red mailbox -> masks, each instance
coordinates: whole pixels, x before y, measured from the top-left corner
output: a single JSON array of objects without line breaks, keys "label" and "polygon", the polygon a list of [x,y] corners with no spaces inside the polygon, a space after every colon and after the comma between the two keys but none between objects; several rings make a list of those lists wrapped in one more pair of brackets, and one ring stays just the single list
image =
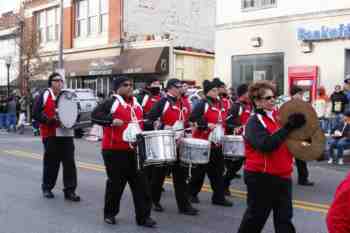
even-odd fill
[{"label": "red mailbox", "polygon": [[308,102],[310,102],[310,103],[316,99],[317,92],[318,78],[318,67],[316,66],[290,66],[292,67],[288,67],[288,75],[289,93],[292,86],[298,86],[304,89],[304,95],[303,99]]}]

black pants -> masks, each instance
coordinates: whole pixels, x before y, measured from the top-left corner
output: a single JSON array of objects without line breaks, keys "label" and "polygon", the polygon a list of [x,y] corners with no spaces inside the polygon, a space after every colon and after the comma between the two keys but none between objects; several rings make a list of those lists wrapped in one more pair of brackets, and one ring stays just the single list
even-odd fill
[{"label": "black pants", "polygon": [[212,201],[222,201],[225,199],[224,194],[224,179],[223,175],[224,169],[224,159],[220,148],[212,148],[210,154],[210,160],[208,164],[203,165],[199,165],[193,169],[193,175],[189,185],[190,193],[193,196],[197,196],[201,189],[203,185],[205,177],[205,174],[207,174],[209,178],[211,187],[213,191]]},{"label": "black pants", "polygon": [[234,179],[234,178],[239,170],[240,170],[243,165],[244,161],[244,158],[239,158],[236,160],[225,160],[226,172],[224,176],[224,187],[225,189],[229,188],[230,184],[231,184],[231,180]]},{"label": "black pants", "polygon": [[63,166],[63,179],[64,191],[65,193],[74,192],[77,186],[77,174],[75,162],[74,157],[74,146],[73,137],[49,137],[43,140],[44,148],[43,171],[43,177],[42,190],[52,190],[56,183],[58,175],[61,161]]},{"label": "black pants", "polygon": [[273,211],[273,217],[275,232],[278,233],[294,233],[296,232],[291,220],[293,215],[292,198],[292,184],[290,179],[286,179],[266,174],[249,172],[245,171],[244,179],[247,186],[248,195],[247,200],[247,208],[243,217],[238,233],[260,233],[262,230],[269,216],[271,211]]},{"label": "black pants", "polygon": [[136,215],[136,222],[141,223],[151,215],[151,202],[149,190],[146,176],[143,170],[137,172],[136,154],[131,151],[118,151],[104,150],[102,153],[107,175],[105,198],[104,215],[107,217],[116,216],[120,210],[120,201],[127,182],[129,185],[132,193]]},{"label": "black pants", "polygon": [[177,204],[179,211],[183,211],[188,209],[191,205],[189,199],[188,190],[188,186],[186,182],[188,170],[184,167],[182,167],[177,161],[174,165],[161,166],[151,165],[147,167],[149,173],[151,173],[151,180],[150,182],[152,199],[153,203],[159,203],[161,198],[163,184],[166,176],[168,173],[169,169],[171,170],[173,182]]},{"label": "black pants", "polygon": [[304,183],[308,181],[309,171],[308,173],[307,163],[305,161],[297,159],[295,159],[295,161],[298,173],[298,183]]}]

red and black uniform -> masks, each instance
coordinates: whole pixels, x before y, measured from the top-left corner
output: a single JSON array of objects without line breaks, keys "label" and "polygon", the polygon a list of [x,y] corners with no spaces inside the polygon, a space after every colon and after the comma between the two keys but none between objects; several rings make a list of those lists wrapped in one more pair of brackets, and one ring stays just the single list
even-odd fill
[{"label": "red and black uniform", "polygon": [[[120,207],[120,201],[127,182],[129,184],[134,200],[136,215],[136,220],[138,224],[143,224],[146,219],[150,217],[151,211],[151,201],[146,177],[143,170],[137,171],[137,159],[134,146],[130,143],[123,140],[123,133],[131,121],[137,119],[132,119],[132,115],[136,117],[142,128],[143,113],[142,109],[135,98],[126,99],[120,95],[116,95],[111,98],[98,105],[96,109],[92,113],[92,121],[97,124],[103,126],[102,153],[106,169],[107,176],[104,213],[105,217],[114,217],[119,213]],[[112,126],[113,119],[121,119],[124,123],[120,126]]]},{"label": "red and black uniform", "polygon": [[346,233],[350,232],[350,172],[345,179],[341,183],[337,188],[334,198],[333,203],[332,203],[327,215],[327,227],[329,233]]},{"label": "red and black uniform", "polygon": [[[197,197],[203,185],[205,175],[207,172],[210,182],[211,186],[213,190],[212,203],[221,203],[225,201],[224,192],[224,181],[223,177],[224,167],[224,158],[223,158],[221,145],[217,145],[212,143],[211,147],[210,156],[210,160],[208,164],[204,165],[198,165],[194,170],[194,174],[190,183],[190,193],[193,197]],[[202,100],[195,106],[190,118],[190,121],[196,123],[198,127],[193,131],[193,137],[208,140],[211,131],[208,126],[208,124],[216,124],[220,123],[223,124],[223,128],[226,128],[226,124],[225,120],[227,116],[227,112],[219,100],[208,97],[206,100]]]},{"label": "red and black uniform", "polygon": [[142,102],[141,100],[141,105],[143,109],[145,115],[148,114],[154,105],[155,104],[159,101],[160,101],[161,97],[159,93],[158,95],[145,94],[143,97]]},{"label": "red and black uniform", "polygon": [[33,118],[40,123],[40,133],[42,137],[42,141],[44,146],[43,171],[43,176],[42,191],[51,191],[55,186],[59,171],[61,161],[63,165],[63,176],[64,192],[67,194],[74,193],[77,186],[77,174],[74,156],[74,144],[72,136],[62,136],[56,132],[60,129],[60,125],[56,117],[56,97],[50,88],[44,90],[35,100],[33,108]]},{"label": "red and black uniform", "polygon": [[291,233],[295,233],[295,229],[291,220],[293,215],[292,200],[292,186],[291,177],[293,169],[293,158],[287,147],[285,141],[290,130],[285,127],[280,126],[273,112],[267,112],[263,110],[256,110],[255,114],[250,117],[246,126],[244,139],[246,158],[244,170],[245,170],[244,179],[248,190],[247,203],[248,206],[243,218],[238,232],[241,233],[261,232],[269,216],[271,211],[273,211],[274,226],[276,232]]},{"label": "red and black uniform", "polygon": [[[186,212],[193,209],[189,200],[187,191],[186,176],[187,173],[184,167],[180,166],[179,162],[172,165],[166,166],[150,166],[151,178],[151,190],[153,203],[159,204],[161,197],[162,188],[169,166],[173,175],[173,181],[178,208],[180,212]],[[145,130],[153,130],[153,124],[156,120],[160,119],[161,125],[161,129],[166,129],[171,127],[179,120],[183,120],[186,126],[190,114],[190,110],[187,106],[187,102],[167,94],[166,96],[161,98],[161,100],[154,105],[152,109],[147,116],[147,120],[145,123]]]},{"label": "red and black uniform", "polygon": [[[229,109],[229,114],[227,118],[227,133],[230,134],[243,135],[243,131],[244,127],[247,123],[249,118],[252,113],[252,108],[251,104],[247,103],[248,102],[238,100],[232,104],[230,111]],[[237,173],[242,167],[244,162],[244,158],[238,158],[235,160],[225,160],[226,172],[224,178],[224,182],[225,190],[228,190],[232,179],[237,178]]]}]

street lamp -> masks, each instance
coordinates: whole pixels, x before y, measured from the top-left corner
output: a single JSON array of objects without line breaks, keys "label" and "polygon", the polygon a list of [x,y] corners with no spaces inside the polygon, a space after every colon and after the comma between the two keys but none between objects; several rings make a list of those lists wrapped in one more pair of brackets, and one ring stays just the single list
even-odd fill
[{"label": "street lamp", "polygon": [[10,56],[6,58],[7,74],[7,96],[9,99],[10,93],[10,70],[11,62],[11,58]]}]

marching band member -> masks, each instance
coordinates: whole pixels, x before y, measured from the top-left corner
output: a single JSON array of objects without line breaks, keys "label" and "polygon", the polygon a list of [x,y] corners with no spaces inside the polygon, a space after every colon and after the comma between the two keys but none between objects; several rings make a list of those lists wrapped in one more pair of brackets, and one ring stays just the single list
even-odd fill
[{"label": "marching band member", "polygon": [[77,187],[77,174],[74,156],[74,152],[73,131],[69,129],[64,129],[60,127],[60,123],[57,118],[56,113],[56,99],[60,93],[63,86],[63,80],[59,73],[54,73],[50,75],[48,80],[49,88],[45,90],[39,95],[37,97],[33,109],[33,118],[40,123],[40,133],[42,137],[42,141],[44,146],[43,171],[43,181],[42,185],[43,197],[50,199],[55,197],[52,191],[56,183],[61,162],[63,165],[63,179],[65,199],[71,201],[76,202],[80,202],[80,197],[74,193]]},{"label": "marching band member", "polygon": [[[190,109],[181,101],[182,83],[179,79],[169,79],[166,87],[167,91],[166,96],[161,98],[161,100],[155,104],[147,116],[147,120],[145,123],[145,129],[151,130],[155,128],[153,123],[160,119],[161,127],[163,129],[183,130],[188,120]],[[198,215],[198,210],[192,207],[187,194],[186,171],[184,167],[180,166],[179,161],[172,165],[166,166],[152,166],[152,171],[151,190],[154,210],[161,212],[164,210],[160,203],[162,187],[169,166],[171,167],[176,199],[179,211],[179,213],[187,215]]]},{"label": "marching band member", "polygon": [[[190,117],[190,121],[196,124],[192,137],[208,140],[212,135],[214,139],[214,132],[218,129],[220,130],[219,124],[222,130],[221,134],[223,137],[225,121],[227,115],[226,112],[218,98],[218,91],[216,83],[207,80],[203,82],[203,87],[206,98],[200,101],[195,107]],[[192,197],[192,202],[198,203],[199,201],[197,196],[202,187],[205,176],[206,172],[209,177],[211,186],[213,190],[212,202],[214,205],[229,206],[227,207],[233,206],[231,202],[225,199],[224,192],[224,181],[223,177],[224,167],[224,160],[219,142],[212,143],[210,154],[210,162],[205,165],[198,165],[194,170],[194,174],[190,183],[189,186]]]},{"label": "marching band member", "polygon": [[104,132],[102,142],[102,153],[106,169],[107,176],[106,187],[104,213],[104,221],[109,224],[116,224],[115,216],[119,213],[120,207],[120,201],[127,182],[129,184],[133,197],[136,215],[136,221],[138,225],[146,227],[153,227],[157,224],[151,217],[151,205],[150,196],[147,183],[147,179],[142,169],[138,172],[136,154],[132,142],[126,140],[124,136],[132,123],[141,129],[143,118],[143,113],[142,108],[137,101],[132,95],[133,91],[133,84],[127,77],[119,77],[113,81],[113,87],[115,94],[97,107],[92,114],[92,121],[97,124],[104,126]]},{"label": "marching band member", "polygon": [[255,108],[255,113],[249,119],[245,129],[245,149],[246,157],[244,171],[244,180],[247,186],[247,208],[243,217],[238,233],[257,233],[261,232],[269,216],[271,211],[273,211],[274,228],[277,233],[296,233],[295,229],[292,223],[293,210],[292,203],[292,184],[291,177],[293,169],[293,157],[287,147],[285,142],[289,133],[296,129],[301,128],[306,122],[304,114],[297,113],[291,114],[286,125],[281,127],[276,119],[275,110],[275,88],[267,81],[260,81],[253,84],[249,87],[249,96],[253,103]]},{"label": "marching band member", "polygon": [[[229,116],[227,118],[227,122],[228,134],[243,135],[243,128],[246,124],[249,118],[252,113],[252,106],[249,100],[248,93],[248,84],[241,84],[237,89],[237,95],[238,99],[233,103],[231,108],[229,112]],[[225,195],[230,196],[230,192],[229,187],[232,179],[241,177],[237,173],[242,167],[244,162],[244,158],[238,158],[234,161],[230,160],[225,160],[226,168],[227,170],[224,179]]]},{"label": "marching band member", "polygon": [[148,82],[146,87],[142,92],[141,94],[137,96],[137,98],[143,109],[144,115],[148,114],[149,112],[152,108],[154,104],[158,102],[161,98],[161,93],[160,95],[161,89],[161,85],[159,80],[153,79]]}]

